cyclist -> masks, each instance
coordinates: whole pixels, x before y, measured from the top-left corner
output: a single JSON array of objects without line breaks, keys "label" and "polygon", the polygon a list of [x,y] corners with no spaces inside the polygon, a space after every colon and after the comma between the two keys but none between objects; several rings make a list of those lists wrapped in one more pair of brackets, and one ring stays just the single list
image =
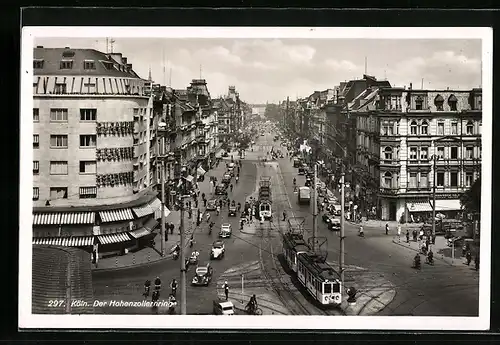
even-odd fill
[{"label": "cyclist", "polygon": [[296,179],[294,176],[293,181],[293,185],[296,186]]},{"label": "cyclist", "polygon": [[170,285],[171,289],[171,294],[174,298],[176,296],[177,284],[176,279],[174,278],[171,283]]},{"label": "cyclist", "polygon": [[155,290],[160,290],[161,288],[161,281],[159,277],[157,276],[154,282],[155,286]]},{"label": "cyclist", "polygon": [[257,304],[256,295],[254,294],[250,299],[250,300],[246,306],[246,309],[250,312],[254,314],[257,308]]},{"label": "cyclist", "polygon": [[144,288],[145,290],[144,295],[147,296],[148,296],[150,291],[151,281],[148,279],[147,279],[144,284]]}]

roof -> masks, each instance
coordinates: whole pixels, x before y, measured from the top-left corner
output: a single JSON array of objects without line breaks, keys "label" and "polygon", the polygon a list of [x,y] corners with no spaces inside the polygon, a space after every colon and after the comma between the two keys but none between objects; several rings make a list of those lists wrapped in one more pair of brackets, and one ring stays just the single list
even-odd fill
[{"label": "roof", "polygon": [[217,301],[217,302],[220,306],[224,308],[229,307],[234,307],[233,303],[229,301]]},{"label": "roof", "polygon": [[304,253],[297,256],[299,261],[308,266],[308,268],[315,276],[320,277],[325,280],[333,281],[340,278],[340,277],[336,270],[327,263],[319,259],[319,257],[311,253]]},{"label": "roof", "polygon": [[[82,76],[105,76],[127,78],[135,78],[142,79],[131,69],[132,65],[127,63],[127,59],[122,57],[120,53],[108,54],[92,49],[53,48],[43,48],[36,47],[34,50],[34,60],[43,60],[43,68],[34,69],[34,75],[60,75],[71,76],[75,75]],[[60,63],[64,60],[73,61],[72,69],[60,69]],[[84,61],[94,61],[95,69],[84,69]],[[109,68],[105,67],[109,64]]]},{"label": "roof", "polygon": [[[91,267],[91,258],[90,254],[83,250],[75,248],[47,246],[33,246],[32,267],[32,314],[94,314],[93,304],[94,300],[92,284]],[[50,300],[61,300],[66,302],[65,307],[60,308],[49,306]],[[71,306],[70,302],[76,300],[86,301],[89,306]],[[69,283],[69,290],[65,289]]]}]

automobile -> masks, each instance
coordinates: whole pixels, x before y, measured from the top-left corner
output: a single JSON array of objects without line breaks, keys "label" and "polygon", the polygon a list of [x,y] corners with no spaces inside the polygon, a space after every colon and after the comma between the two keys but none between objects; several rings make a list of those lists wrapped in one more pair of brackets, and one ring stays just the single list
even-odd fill
[{"label": "automobile", "polygon": [[210,259],[221,259],[224,257],[225,253],[225,246],[224,242],[220,240],[215,240],[217,241],[213,242],[210,255]]},{"label": "automobile", "polygon": [[299,168],[301,165],[301,160],[298,158],[294,158],[293,161],[293,167],[295,168]]},{"label": "automobile", "polygon": [[234,306],[232,302],[230,301],[226,301],[214,300],[213,303],[213,311],[214,315],[234,315]]},{"label": "automobile", "polygon": [[322,217],[322,220],[327,223],[329,223],[334,219],[336,218],[331,214],[325,213],[324,213]]},{"label": "automobile", "polygon": [[341,227],[340,220],[339,218],[333,218],[328,224],[328,229],[333,231],[337,231],[340,230]]},{"label": "automobile", "polygon": [[192,285],[197,286],[208,286],[212,279],[213,273],[213,269],[210,264],[211,263],[206,263],[206,264],[198,266],[195,271],[195,275],[192,280]]},{"label": "automobile", "polygon": [[305,174],[305,170],[304,166],[302,166],[298,168],[298,175],[303,175]]},{"label": "automobile", "polygon": [[225,184],[220,184],[216,186],[215,193],[217,195],[224,195],[226,191],[227,187]]},{"label": "automobile", "polygon": [[328,193],[328,192],[327,188],[320,185],[321,186],[317,186],[317,190],[319,198],[320,197],[326,197]]},{"label": "automobile", "polygon": [[224,223],[221,225],[221,229],[219,233],[219,237],[222,238],[227,238],[231,237],[232,233],[231,224],[229,223]]},{"label": "automobile", "polygon": [[215,199],[210,199],[209,201],[208,199],[206,210],[211,211],[215,211],[217,207],[217,200]]},{"label": "automobile", "polygon": [[223,175],[221,183],[222,182],[224,184],[229,184],[231,180],[232,177],[231,174],[227,173]]},{"label": "automobile", "polygon": [[235,205],[230,205],[229,208],[228,212],[228,216],[236,216],[237,214],[237,209]]},{"label": "automobile", "polygon": [[235,167],[235,163],[234,162],[230,162],[232,163],[229,163],[227,167],[228,169],[228,171],[233,171]]},{"label": "automobile", "polygon": [[306,178],[304,186],[305,185],[306,187],[310,187],[312,183],[311,179],[310,178]]}]

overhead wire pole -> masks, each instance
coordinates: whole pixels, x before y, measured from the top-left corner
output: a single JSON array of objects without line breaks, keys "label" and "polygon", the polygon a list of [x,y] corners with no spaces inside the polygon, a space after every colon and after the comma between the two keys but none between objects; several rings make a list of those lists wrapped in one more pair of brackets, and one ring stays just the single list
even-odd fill
[{"label": "overhead wire pole", "polygon": [[[181,250],[180,251],[181,279],[180,283],[181,303],[181,315],[186,315],[186,293],[187,295],[186,287],[187,289],[186,282],[186,276],[185,253],[185,241],[184,218],[184,194],[181,194],[180,199],[180,246]],[[184,188],[182,188],[182,193],[184,192]]]},{"label": "overhead wire pole", "polygon": [[165,228],[165,178],[164,163],[162,160],[160,172],[161,176],[161,182],[160,180],[161,186],[161,237],[160,235],[161,241],[161,257],[165,256],[165,237],[166,233]]},{"label": "overhead wire pole", "polygon": [[312,203],[313,225],[313,241],[312,243],[313,247],[313,251],[316,251],[317,228],[317,191],[316,187],[317,175],[317,165],[315,160],[313,167],[313,189],[312,187],[313,194]]}]

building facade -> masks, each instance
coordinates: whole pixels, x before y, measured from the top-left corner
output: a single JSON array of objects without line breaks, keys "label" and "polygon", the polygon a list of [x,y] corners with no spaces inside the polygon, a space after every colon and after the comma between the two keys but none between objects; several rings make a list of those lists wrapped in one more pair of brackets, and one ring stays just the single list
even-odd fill
[{"label": "building facade", "polygon": [[432,195],[434,187],[436,194],[436,211],[452,217],[459,213],[461,208],[459,197],[479,177],[481,170],[481,131],[482,109],[482,89],[464,90],[413,90],[410,85],[410,89],[396,88],[381,89],[377,109],[380,127],[380,203],[382,219],[404,221],[428,218],[432,209]]},{"label": "building facade", "polygon": [[[150,188],[150,130],[152,115],[152,100],[148,93],[149,83],[135,73],[125,57],[118,53],[108,54],[91,49],[50,48],[34,47],[33,106],[33,183],[33,243],[47,243],[71,246],[100,246],[103,251],[121,251],[125,247],[134,247],[152,229],[160,202]],[[149,210],[140,212],[145,207]]]}]

